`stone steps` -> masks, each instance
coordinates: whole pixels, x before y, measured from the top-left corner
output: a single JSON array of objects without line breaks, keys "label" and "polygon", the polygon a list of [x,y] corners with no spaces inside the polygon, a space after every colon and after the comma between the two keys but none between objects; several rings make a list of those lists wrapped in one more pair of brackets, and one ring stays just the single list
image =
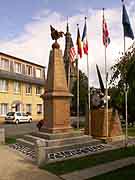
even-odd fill
[{"label": "stone steps", "polygon": [[63,145],[53,146],[47,147],[45,148],[48,153],[56,153],[57,152],[70,150],[75,149],[81,148],[89,146],[94,146],[102,143],[101,142],[101,141],[93,139],[90,140],[85,142],[71,143]]},{"label": "stone steps", "polygon": [[[89,154],[88,149],[89,149],[94,152],[100,150],[96,150],[96,148],[101,147],[102,150],[101,144],[102,144],[100,140],[92,139],[90,136],[84,135],[79,136],[75,135],[72,137],[68,135],[64,135],[68,137],[66,137],[62,138],[62,135],[60,135],[61,139],[55,139],[51,137],[52,138],[51,140],[39,137],[39,134],[41,135],[42,133],[42,137],[44,137],[43,135],[47,134],[42,132],[41,133],[36,133],[35,136],[30,134],[26,135],[25,134],[22,138],[18,138],[17,141],[17,146],[21,146],[19,147],[25,146],[25,147],[30,149],[30,151],[34,152],[32,156],[35,158],[37,163],[39,163],[41,157],[44,158],[45,162],[48,163],[55,161],[62,161],[60,160],[71,158],[84,156]],[[64,154],[64,155],[61,154],[65,153]],[[58,158],[61,157],[63,158]],[[37,140],[37,144],[36,142]]]},{"label": "stone steps", "polygon": [[65,133],[51,134],[51,135],[48,133],[46,133],[42,131],[39,132],[35,132],[31,133],[31,135],[41,138],[50,140],[59,139],[66,138],[75,137],[82,136],[84,133],[85,132],[79,131],[69,133]]},{"label": "stone steps", "polygon": [[42,138],[28,134],[26,135],[24,135],[23,138],[24,140],[29,141],[35,144],[37,140],[42,140],[44,138]]},{"label": "stone steps", "polygon": [[91,141],[91,137],[90,137],[83,135],[84,136],[74,137],[67,138],[55,140],[47,140],[46,142],[48,147],[57,146],[63,146],[67,144],[77,144],[82,143],[80,142],[87,143],[89,141]]},{"label": "stone steps", "polygon": [[83,142],[83,143],[87,143],[87,142],[91,141],[91,137],[85,135],[76,137],[65,138],[63,139],[47,140],[43,138],[40,138],[36,136],[30,135],[24,135],[24,140],[29,141],[33,143],[36,143],[37,140],[44,140],[46,145],[46,147],[57,146],[62,146],[68,144],[72,144],[76,143],[75,144]]},{"label": "stone steps", "polygon": [[[82,153],[80,154],[79,149],[82,149],[82,151],[89,151],[86,149],[91,148],[93,148],[102,144],[100,140],[92,139],[90,136],[86,135],[81,135],[81,133],[76,133],[75,131],[75,134],[63,133],[64,134],[62,137],[62,134],[49,134],[42,132],[37,132],[39,133],[34,133],[26,135],[25,135],[21,138],[17,139],[18,147],[20,144],[20,146],[22,145],[29,148],[35,152],[35,157],[41,157],[38,155],[41,151],[43,156],[43,157],[47,157],[46,162],[48,163],[54,160],[51,158],[51,156],[59,156],[59,154],[64,153],[68,153],[72,152],[72,153],[76,152],[77,155],[82,156],[80,155],[85,155],[85,153]],[[49,135],[51,136],[50,139],[49,139],[44,138],[49,136]],[[67,154],[66,156],[66,158],[68,158]],[[58,158],[55,158],[54,161],[57,159]],[[77,156],[75,155],[76,156],[71,156],[73,157]],[[53,136],[56,135],[56,137]],[[58,139],[55,138],[59,137],[58,138]],[[59,157],[58,159],[60,160]],[[37,140],[37,144],[36,142]],[[36,147],[37,145],[37,149]],[[94,149],[93,150],[94,152]]]},{"label": "stone steps", "polygon": [[32,149],[35,148],[35,143],[32,142],[24,139],[23,138],[19,138],[16,140],[18,144],[22,144],[24,146],[28,147]]},{"label": "stone steps", "polygon": [[[63,150],[67,150],[76,148],[80,148],[86,146],[96,145],[101,143],[101,141],[99,140],[92,139],[92,138],[86,135],[76,137],[68,138],[53,140],[49,140],[42,138],[40,138],[36,136],[31,135],[27,134],[29,135],[24,135],[24,137],[20,138],[17,139],[17,143],[24,145],[24,146],[32,148],[35,147],[35,144],[37,140],[43,140],[45,145],[45,147],[48,151],[52,150],[54,152]],[[56,150],[53,150],[54,149]]]}]

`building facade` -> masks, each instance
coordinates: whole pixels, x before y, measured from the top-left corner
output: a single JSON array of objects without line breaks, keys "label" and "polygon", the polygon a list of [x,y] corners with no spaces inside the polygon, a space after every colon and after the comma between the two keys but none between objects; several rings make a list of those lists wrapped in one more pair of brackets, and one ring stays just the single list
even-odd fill
[{"label": "building facade", "polygon": [[39,96],[44,93],[45,79],[45,67],[22,59],[5,54],[0,52],[0,122],[3,122],[5,116],[7,112],[12,111],[20,111],[27,112],[31,114],[33,120],[38,120],[43,119],[43,101],[41,97]]}]

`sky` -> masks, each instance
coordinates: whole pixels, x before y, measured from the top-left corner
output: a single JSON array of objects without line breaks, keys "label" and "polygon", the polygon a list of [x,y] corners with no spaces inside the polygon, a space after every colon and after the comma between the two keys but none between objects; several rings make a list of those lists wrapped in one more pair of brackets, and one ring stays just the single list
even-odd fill
[{"label": "sky", "polygon": [[[89,47],[89,58],[90,78],[90,86],[99,86],[96,71],[95,65],[98,64],[104,79],[104,47],[102,41],[102,8],[105,8],[105,18],[107,22],[109,32],[111,41],[107,49],[107,66],[109,73],[109,77],[111,74],[110,67],[116,63],[118,58],[121,54],[123,50],[123,29],[121,20],[122,18],[122,5],[120,0],[25,0],[21,1],[15,0],[2,0],[0,7],[0,20],[1,24],[0,31],[0,51],[21,58],[25,59],[29,61],[43,65],[48,67],[49,53],[51,49],[52,42],[50,34],[50,24],[59,30],[66,31],[67,16],[68,17],[69,27],[75,47],[76,45],[77,28],[76,24],[79,24],[80,32],[82,36],[84,24],[84,17],[87,16],[87,22],[88,34],[87,32]],[[134,34],[135,32],[135,0],[125,0],[126,9],[127,9]],[[79,66],[81,70],[87,74],[87,67],[86,56],[84,55],[82,59],[79,60]],[[65,42],[64,38],[59,40],[62,51],[64,51]],[[127,48],[134,42],[126,37],[126,48]]]}]

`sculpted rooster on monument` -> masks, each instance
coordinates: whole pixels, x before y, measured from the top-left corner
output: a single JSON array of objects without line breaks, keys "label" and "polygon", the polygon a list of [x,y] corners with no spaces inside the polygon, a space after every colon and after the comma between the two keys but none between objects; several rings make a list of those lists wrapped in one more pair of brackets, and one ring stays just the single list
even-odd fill
[{"label": "sculpted rooster on monument", "polygon": [[54,27],[53,29],[52,25],[50,25],[51,34],[52,40],[58,41],[56,40],[59,39],[61,37],[63,37],[64,33],[65,32],[60,31],[59,33]]}]

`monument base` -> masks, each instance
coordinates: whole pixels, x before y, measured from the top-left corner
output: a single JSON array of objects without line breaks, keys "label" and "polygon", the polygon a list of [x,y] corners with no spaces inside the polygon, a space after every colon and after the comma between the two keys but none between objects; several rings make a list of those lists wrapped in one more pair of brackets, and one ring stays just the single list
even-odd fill
[{"label": "monument base", "polygon": [[49,133],[40,132],[32,135],[35,137],[36,135],[36,150],[37,164],[40,166],[42,166],[42,164],[55,162],[58,161],[63,161],[63,160],[72,158],[80,156],[80,157],[83,156],[87,155],[90,151],[99,151],[99,150],[104,148],[100,140],[93,139],[89,136],[82,134],[84,133],[80,131],[74,132],[76,131],[69,133],[53,133],[55,134]]},{"label": "monument base", "polygon": [[97,137],[95,138],[99,139],[104,143],[108,143],[113,142],[122,141],[126,138],[125,137],[124,135],[119,135],[121,136],[108,137]]},{"label": "monument base", "polygon": [[[106,121],[106,109],[102,108],[98,109],[96,109],[91,112],[91,135],[95,138],[108,141],[121,140],[119,139],[123,138],[123,134],[121,124],[118,113],[117,111],[113,111],[112,109],[108,109],[108,124]],[[108,135],[107,132],[107,128],[108,130]]]},{"label": "monument base", "polygon": [[69,133],[73,131],[72,127],[66,128],[68,127],[64,128],[47,128],[43,127],[42,129],[41,127],[41,131],[47,133],[55,134],[56,133]]}]

